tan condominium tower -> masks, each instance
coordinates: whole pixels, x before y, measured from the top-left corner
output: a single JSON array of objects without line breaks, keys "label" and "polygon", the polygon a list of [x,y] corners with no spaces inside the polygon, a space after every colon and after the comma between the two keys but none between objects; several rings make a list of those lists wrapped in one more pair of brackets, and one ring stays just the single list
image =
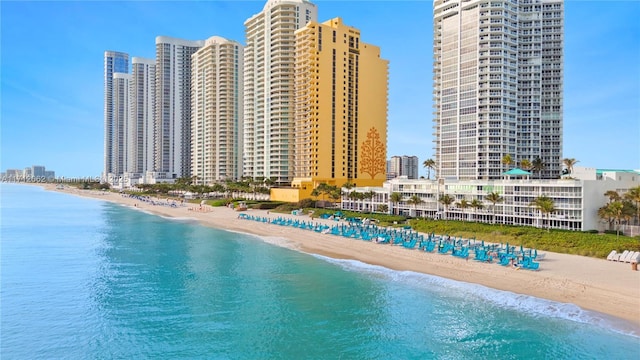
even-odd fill
[{"label": "tan condominium tower", "polygon": [[289,184],[293,178],[294,144],[294,102],[293,98],[295,30],[304,26],[310,21],[317,21],[317,6],[306,0],[268,0],[262,11],[245,21],[246,45],[244,55],[244,176],[255,178],[269,178],[277,184]]},{"label": "tan condominium tower", "polygon": [[111,167],[111,171],[108,175],[108,180],[110,183],[116,179],[122,177],[126,170],[128,158],[128,145],[130,138],[129,128],[130,120],[130,87],[131,75],[126,73],[113,73],[112,78],[112,94],[111,98],[113,103],[112,114],[113,127],[112,128],[112,142],[111,146],[112,152]]},{"label": "tan condominium tower", "polygon": [[[434,0],[434,125],[436,165],[438,178],[463,179],[498,179],[509,168],[526,164],[536,177],[549,178],[559,177],[561,172],[563,112],[563,0]],[[511,157],[512,163],[504,162]]]},{"label": "tan condominium tower", "polygon": [[388,61],[380,58],[380,48],[361,42],[360,30],[343,24],[341,18],[335,18],[320,24],[313,21],[296,33],[295,86],[295,172],[294,187],[309,188],[305,183],[314,187],[321,183],[340,186],[347,182],[360,186],[381,186],[386,179],[387,113],[388,91]]},{"label": "tan condominium tower", "polygon": [[192,55],[191,122],[191,174],[199,184],[211,184],[217,181],[241,179],[242,173],[242,162],[243,70],[243,46],[237,42],[215,36],[206,40],[204,46]]}]

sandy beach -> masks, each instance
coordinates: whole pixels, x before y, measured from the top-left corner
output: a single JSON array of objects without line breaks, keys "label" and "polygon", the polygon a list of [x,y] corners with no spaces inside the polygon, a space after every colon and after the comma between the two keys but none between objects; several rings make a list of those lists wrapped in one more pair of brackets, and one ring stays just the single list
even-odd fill
[{"label": "sandy beach", "polygon": [[[207,226],[258,235],[268,241],[294,250],[336,258],[357,260],[365,263],[378,265],[397,270],[406,270],[429,274],[460,281],[479,284],[493,288],[576,305],[584,309],[600,312],[628,321],[640,328],[640,271],[632,271],[630,264],[578,256],[546,252],[538,271],[518,270],[493,264],[461,259],[453,256],[406,249],[400,246],[384,245],[289,227],[257,222],[238,218],[238,212],[228,208],[204,206],[202,210],[196,203],[177,207],[154,205],[115,193],[75,189],[70,187],[56,189],[56,184],[45,184],[44,189],[113,202],[163,216],[181,218],[192,218]],[[269,213],[264,210],[247,210],[246,214],[271,218],[290,217],[308,221],[310,217]],[[314,221],[335,225],[336,221],[315,219]]]}]

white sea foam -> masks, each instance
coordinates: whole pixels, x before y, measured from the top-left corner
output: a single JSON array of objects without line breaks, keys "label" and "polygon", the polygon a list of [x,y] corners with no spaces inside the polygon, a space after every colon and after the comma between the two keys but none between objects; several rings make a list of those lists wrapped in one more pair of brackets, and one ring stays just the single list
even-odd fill
[{"label": "white sea foam", "polygon": [[267,236],[257,235],[247,232],[232,230],[223,230],[225,231],[244,235],[252,237],[269,244],[285,248],[292,249],[296,249],[295,243],[286,238],[282,237],[272,236]]},{"label": "white sea foam", "polygon": [[195,218],[187,217],[173,217],[158,215],[160,217],[164,219],[180,222],[197,223],[199,222],[199,220]]},{"label": "white sea foam", "polygon": [[381,266],[368,264],[355,260],[335,259],[319,255],[312,256],[337,265],[348,271],[354,271],[395,282],[399,282],[433,291],[442,295],[459,298],[468,301],[471,297],[478,300],[495,306],[520,312],[532,316],[554,318],[595,325],[619,333],[640,338],[640,329],[633,324],[602,313],[585,310],[574,304],[558,302],[526,295],[491,288],[477,284],[463,282],[411,271],[399,271],[386,268]]}]

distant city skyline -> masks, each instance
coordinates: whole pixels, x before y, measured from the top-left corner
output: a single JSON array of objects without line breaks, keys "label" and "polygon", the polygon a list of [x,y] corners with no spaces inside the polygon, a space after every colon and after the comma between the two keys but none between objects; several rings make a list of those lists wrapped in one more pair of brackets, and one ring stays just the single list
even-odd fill
[{"label": "distant city skyline", "polygon": [[41,165],[34,165],[23,168],[7,168],[0,172],[0,180],[4,182],[5,181],[40,181],[44,179],[52,179],[56,178],[54,170],[47,170],[45,166]]},{"label": "distant city skyline", "polygon": [[[245,44],[243,22],[263,8],[265,1],[218,2],[3,2],[1,16],[2,42],[1,65],[2,123],[0,168],[19,168],[26,163],[48,163],[63,176],[99,176],[104,166],[104,100],[103,59],[105,50],[123,51],[133,57],[155,58],[154,40],[158,35],[189,39],[206,39],[212,36],[220,36]],[[638,57],[640,50],[640,27],[636,20],[640,12],[640,4],[636,2],[610,1],[579,2],[567,1],[565,5],[564,143],[562,157],[576,158],[581,166],[603,168],[640,169],[640,68]],[[429,1],[377,2],[351,1],[314,1],[318,6],[318,21],[325,21],[338,16],[362,31],[364,41],[380,46],[382,57],[390,61],[389,88],[388,156],[405,154],[418,156],[421,162],[434,157],[432,139],[432,25],[433,3]],[[189,27],[174,26],[188,21]],[[420,165],[420,176],[427,173]],[[105,25],[114,30],[105,33]],[[118,13],[117,20],[109,14]]]}]

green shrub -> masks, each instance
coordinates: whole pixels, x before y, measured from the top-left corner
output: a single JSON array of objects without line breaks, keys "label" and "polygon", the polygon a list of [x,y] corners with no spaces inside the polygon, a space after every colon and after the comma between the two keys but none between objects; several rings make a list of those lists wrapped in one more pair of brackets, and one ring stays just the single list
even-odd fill
[{"label": "green shrub", "polygon": [[295,208],[313,208],[315,205],[315,201],[309,198],[308,198],[300,200],[298,203],[297,203]]},{"label": "green shrub", "polygon": [[275,209],[280,206],[286,203],[282,202],[260,202],[258,203],[252,204],[250,207],[254,209],[264,209],[268,210]]},{"label": "green shrub", "polygon": [[276,207],[275,210],[279,212],[285,213],[289,213],[293,210],[298,209],[300,208],[297,203],[285,203]]},{"label": "green shrub", "polygon": [[229,200],[227,199],[219,199],[217,200],[209,200],[206,202],[207,204],[215,207],[226,206],[229,202]]}]

